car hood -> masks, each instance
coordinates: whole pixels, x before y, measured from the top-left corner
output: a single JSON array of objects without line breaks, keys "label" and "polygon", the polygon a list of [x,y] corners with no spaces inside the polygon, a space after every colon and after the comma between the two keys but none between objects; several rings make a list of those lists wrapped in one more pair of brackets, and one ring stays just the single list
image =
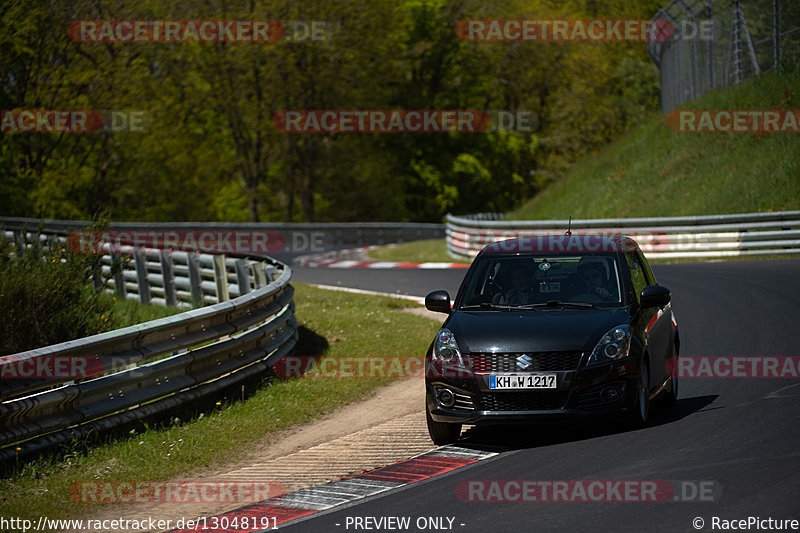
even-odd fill
[{"label": "car hood", "polygon": [[496,311],[455,312],[444,326],[452,331],[462,353],[495,352],[555,351],[591,350],[603,334],[614,326],[629,323],[630,316],[628,308],[602,309],[533,310],[520,312]]}]

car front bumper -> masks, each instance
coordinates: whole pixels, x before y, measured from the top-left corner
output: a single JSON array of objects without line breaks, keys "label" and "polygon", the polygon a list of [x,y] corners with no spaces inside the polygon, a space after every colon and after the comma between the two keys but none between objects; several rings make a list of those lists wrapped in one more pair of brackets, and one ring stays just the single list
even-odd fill
[{"label": "car front bumper", "polygon": [[[558,387],[554,389],[535,389],[493,390],[489,388],[489,378],[487,374],[450,378],[434,376],[426,377],[426,395],[427,409],[436,422],[473,424],[546,422],[617,416],[635,409],[639,381],[637,368],[628,360],[569,371],[558,372]],[[453,394],[452,405],[447,405],[441,401],[441,392],[445,388]]]}]

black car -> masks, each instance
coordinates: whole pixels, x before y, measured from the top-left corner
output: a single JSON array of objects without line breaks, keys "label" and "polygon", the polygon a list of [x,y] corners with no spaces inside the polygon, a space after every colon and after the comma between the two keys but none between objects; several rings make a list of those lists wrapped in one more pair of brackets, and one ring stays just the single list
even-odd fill
[{"label": "black car", "polygon": [[598,416],[625,418],[635,425],[644,425],[648,419],[651,401],[659,397],[669,404],[675,401],[678,392],[677,369],[679,338],[669,290],[658,284],[646,259],[634,239],[617,236],[562,235],[511,239],[486,246],[476,257],[463,280],[452,308],[448,292],[435,290],[425,298],[427,309],[449,314],[426,354],[426,413],[430,436],[437,445],[453,442],[459,437],[462,424],[517,423]]}]

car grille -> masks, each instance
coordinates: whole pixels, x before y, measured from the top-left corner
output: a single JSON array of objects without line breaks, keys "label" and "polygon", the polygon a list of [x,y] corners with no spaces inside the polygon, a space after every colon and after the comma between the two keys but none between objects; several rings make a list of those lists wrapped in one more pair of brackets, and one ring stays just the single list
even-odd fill
[{"label": "car grille", "polygon": [[[476,353],[470,354],[473,372],[482,373],[510,372],[568,371],[577,369],[580,363],[582,353],[578,351],[564,351],[562,352],[539,352],[499,353]],[[518,364],[518,358],[526,354],[531,361],[531,366],[523,369]]]},{"label": "car grille", "polygon": [[569,393],[569,391],[536,390],[534,391],[509,391],[485,393],[481,394],[481,402],[483,410],[502,411],[554,410],[563,408]]}]

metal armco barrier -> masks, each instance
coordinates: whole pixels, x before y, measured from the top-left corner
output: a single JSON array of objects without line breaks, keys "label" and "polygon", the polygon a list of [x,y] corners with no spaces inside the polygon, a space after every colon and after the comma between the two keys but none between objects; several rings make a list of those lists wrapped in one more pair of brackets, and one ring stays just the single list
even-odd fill
[{"label": "metal armco barrier", "polygon": [[[573,234],[627,235],[636,240],[648,257],[668,259],[679,258],[721,258],[737,256],[800,254],[800,211],[781,212],[685,217],[572,220],[571,227]],[[569,220],[518,221],[488,220],[489,216],[483,214],[465,217],[447,216],[447,248],[451,256],[460,259],[472,259],[485,245],[501,240],[518,237],[534,237],[542,235],[564,235],[568,227]]]},{"label": "metal armco barrier", "polygon": [[[132,259],[116,277],[114,290],[127,296],[164,302],[196,302],[213,304],[134,326],[0,358],[0,448],[0,462],[15,458],[18,445],[27,453],[160,414],[267,371],[272,361],[291,352],[298,338],[289,266],[267,257],[226,258],[222,255],[163,253],[157,250],[131,250]],[[56,362],[77,363],[78,374],[45,370],[58,367]],[[45,224],[41,232],[51,239],[65,233]],[[112,257],[107,254],[102,268],[109,274]],[[14,228],[14,238],[20,244],[22,228]]]},{"label": "metal armco barrier", "polygon": [[[429,223],[373,222],[332,223],[277,223],[271,222],[259,223],[145,222],[111,222],[108,230],[125,231],[189,231],[193,230],[212,231],[247,231],[270,232],[280,237],[279,249],[270,249],[271,252],[281,251],[310,253],[324,251],[328,246],[350,245],[357,246],[396,243],[418,240],[443,238],[445,229],[444,224]],[[66,236],[71,232],[85,229],[91,222],[84,221],[42,220],[16,217],[0,217],[0,226],[6,230],[17,231],[25,228],[29,232],[35,232],[41,221],[48,233]]]}]

